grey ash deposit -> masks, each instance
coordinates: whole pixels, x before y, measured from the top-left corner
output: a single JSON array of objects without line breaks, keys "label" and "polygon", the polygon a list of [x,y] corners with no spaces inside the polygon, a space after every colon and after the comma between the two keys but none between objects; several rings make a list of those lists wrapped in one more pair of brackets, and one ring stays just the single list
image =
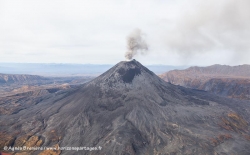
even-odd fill
[{"label": "grey ash deposit", "polygon": [[38,103],[11,115],[2,115],[0,118],[0,133],[4,133],[4,138],[13,137],[11,145],[17,144],[17,139],[28,134],[31,136],[37,136],[42,141],[41,146],[51,146],[55,145],[64,146],[100,146],[104,149],[100,151],[62,151],[62,154],[115,154],[113,155],[125,154],[129,155],[174,154],[250,154],[249,124],[250,106],[249,102],[220,97],[203,91],[195,90],[173,85],[162,80],[152,72],[135,60],[130,61],[122,61],[98,77],[82,86],[56,94]]}]

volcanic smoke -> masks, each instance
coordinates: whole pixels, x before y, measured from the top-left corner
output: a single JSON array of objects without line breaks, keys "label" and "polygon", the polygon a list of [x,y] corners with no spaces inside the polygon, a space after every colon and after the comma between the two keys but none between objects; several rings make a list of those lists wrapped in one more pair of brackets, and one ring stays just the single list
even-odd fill
[{"label": "volcanic smoke", "polygon": [[142,33],[140,29],[136,29],[134,30],[128,35],[127,40],[127,52],[125,53],[125,57],[127,60],[131,60],[133,57],[139,53],[141,54],[145,54],[147,51],[148,50],[148,46],[146,42],[143,37],[146,35]]}]

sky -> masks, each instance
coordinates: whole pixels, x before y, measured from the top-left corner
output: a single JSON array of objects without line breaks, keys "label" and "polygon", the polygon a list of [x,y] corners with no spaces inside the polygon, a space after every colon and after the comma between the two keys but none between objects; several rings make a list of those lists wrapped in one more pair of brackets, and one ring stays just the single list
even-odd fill
[{"label": "sky", "polygon": [[211,0],[207,1],[201,0],[98,0],[21,0],[0,0],[0,62],[48,63],[69,63],[92,64],[114,64],[119,62],[125,60],[124,56],[127,50],[127,37],[134,29],[140,29],[148,45],[148,49],[147,53],[142,55],[138,54],[134,58],[142,63],[146,65],[156,64],[173,65],[177,66],[182,65],[195,65],[204,66],[216,64],[237,65],[246,64],[250,64],[250,0]]}]

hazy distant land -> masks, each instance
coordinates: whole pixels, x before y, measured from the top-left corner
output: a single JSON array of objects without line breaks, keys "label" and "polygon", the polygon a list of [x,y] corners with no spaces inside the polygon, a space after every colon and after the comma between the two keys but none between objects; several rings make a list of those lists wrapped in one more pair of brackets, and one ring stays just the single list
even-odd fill
[{"label": "hazy distant land", "polygon": [[[76,64],[56,63],[0,63],[0,73],[7,74],[28,74],[32,75],[53,76],[97,76],[101,74],[109,69],[114,65],[112,64]],[[180,66],[160,65],[146,65],[146,67],[153,71],[153,72],[157,74],[161,74],[168,71],[176,69],[185,69],[189,67],[187,66]]]}]

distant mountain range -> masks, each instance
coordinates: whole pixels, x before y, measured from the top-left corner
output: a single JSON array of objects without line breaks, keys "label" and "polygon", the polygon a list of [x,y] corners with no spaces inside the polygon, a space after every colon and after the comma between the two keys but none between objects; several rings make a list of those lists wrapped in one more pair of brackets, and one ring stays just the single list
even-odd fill
[{"label": "distant mountain range", "polygon": [[246,99],[250,100],[250,65],[229,66],[225,65],[214,65],[206,67],[191,67],[187,69],[183,70],[175,70],[159,75],[166,81],[176,85],[180,85],[185,87],[203,90],[215,93],[221,95],[234,98]]},{"label": "distant mountain range", "polygon": [[13,95],[17,93],[32,91],[34,90],[47,89],[62,87],[66,85],[70,85],[70,87],[77,85],[82,84],[94,78],[91,76],[77,76],[57,77],[45,77],[36,75],[20,74],[1,74],[0,72],[0,97]]},{"label": "distant mountain range", "polygon": [[47,78],[40,76],[34,75],[14,74],[1,74],[0,72],[0,84],[4,84],[19,83],[28,83],[32,81],[38,81],[36,82],[48,80]]},{"label": "distant mountain range", "polygon": [[[101,65],[95,64],[66,64],[46,63],[0,63],[0,73],[11,74],[30,74],[34,75],[53,76],[97,76],[111,68],[114,65],[105,64]],[[153,71],[157,74],[161,74],[167,71],[175,69],[184,69],[188,67],[184,66],[178,66],[158,65],[149,65],[148,68]]]}]

